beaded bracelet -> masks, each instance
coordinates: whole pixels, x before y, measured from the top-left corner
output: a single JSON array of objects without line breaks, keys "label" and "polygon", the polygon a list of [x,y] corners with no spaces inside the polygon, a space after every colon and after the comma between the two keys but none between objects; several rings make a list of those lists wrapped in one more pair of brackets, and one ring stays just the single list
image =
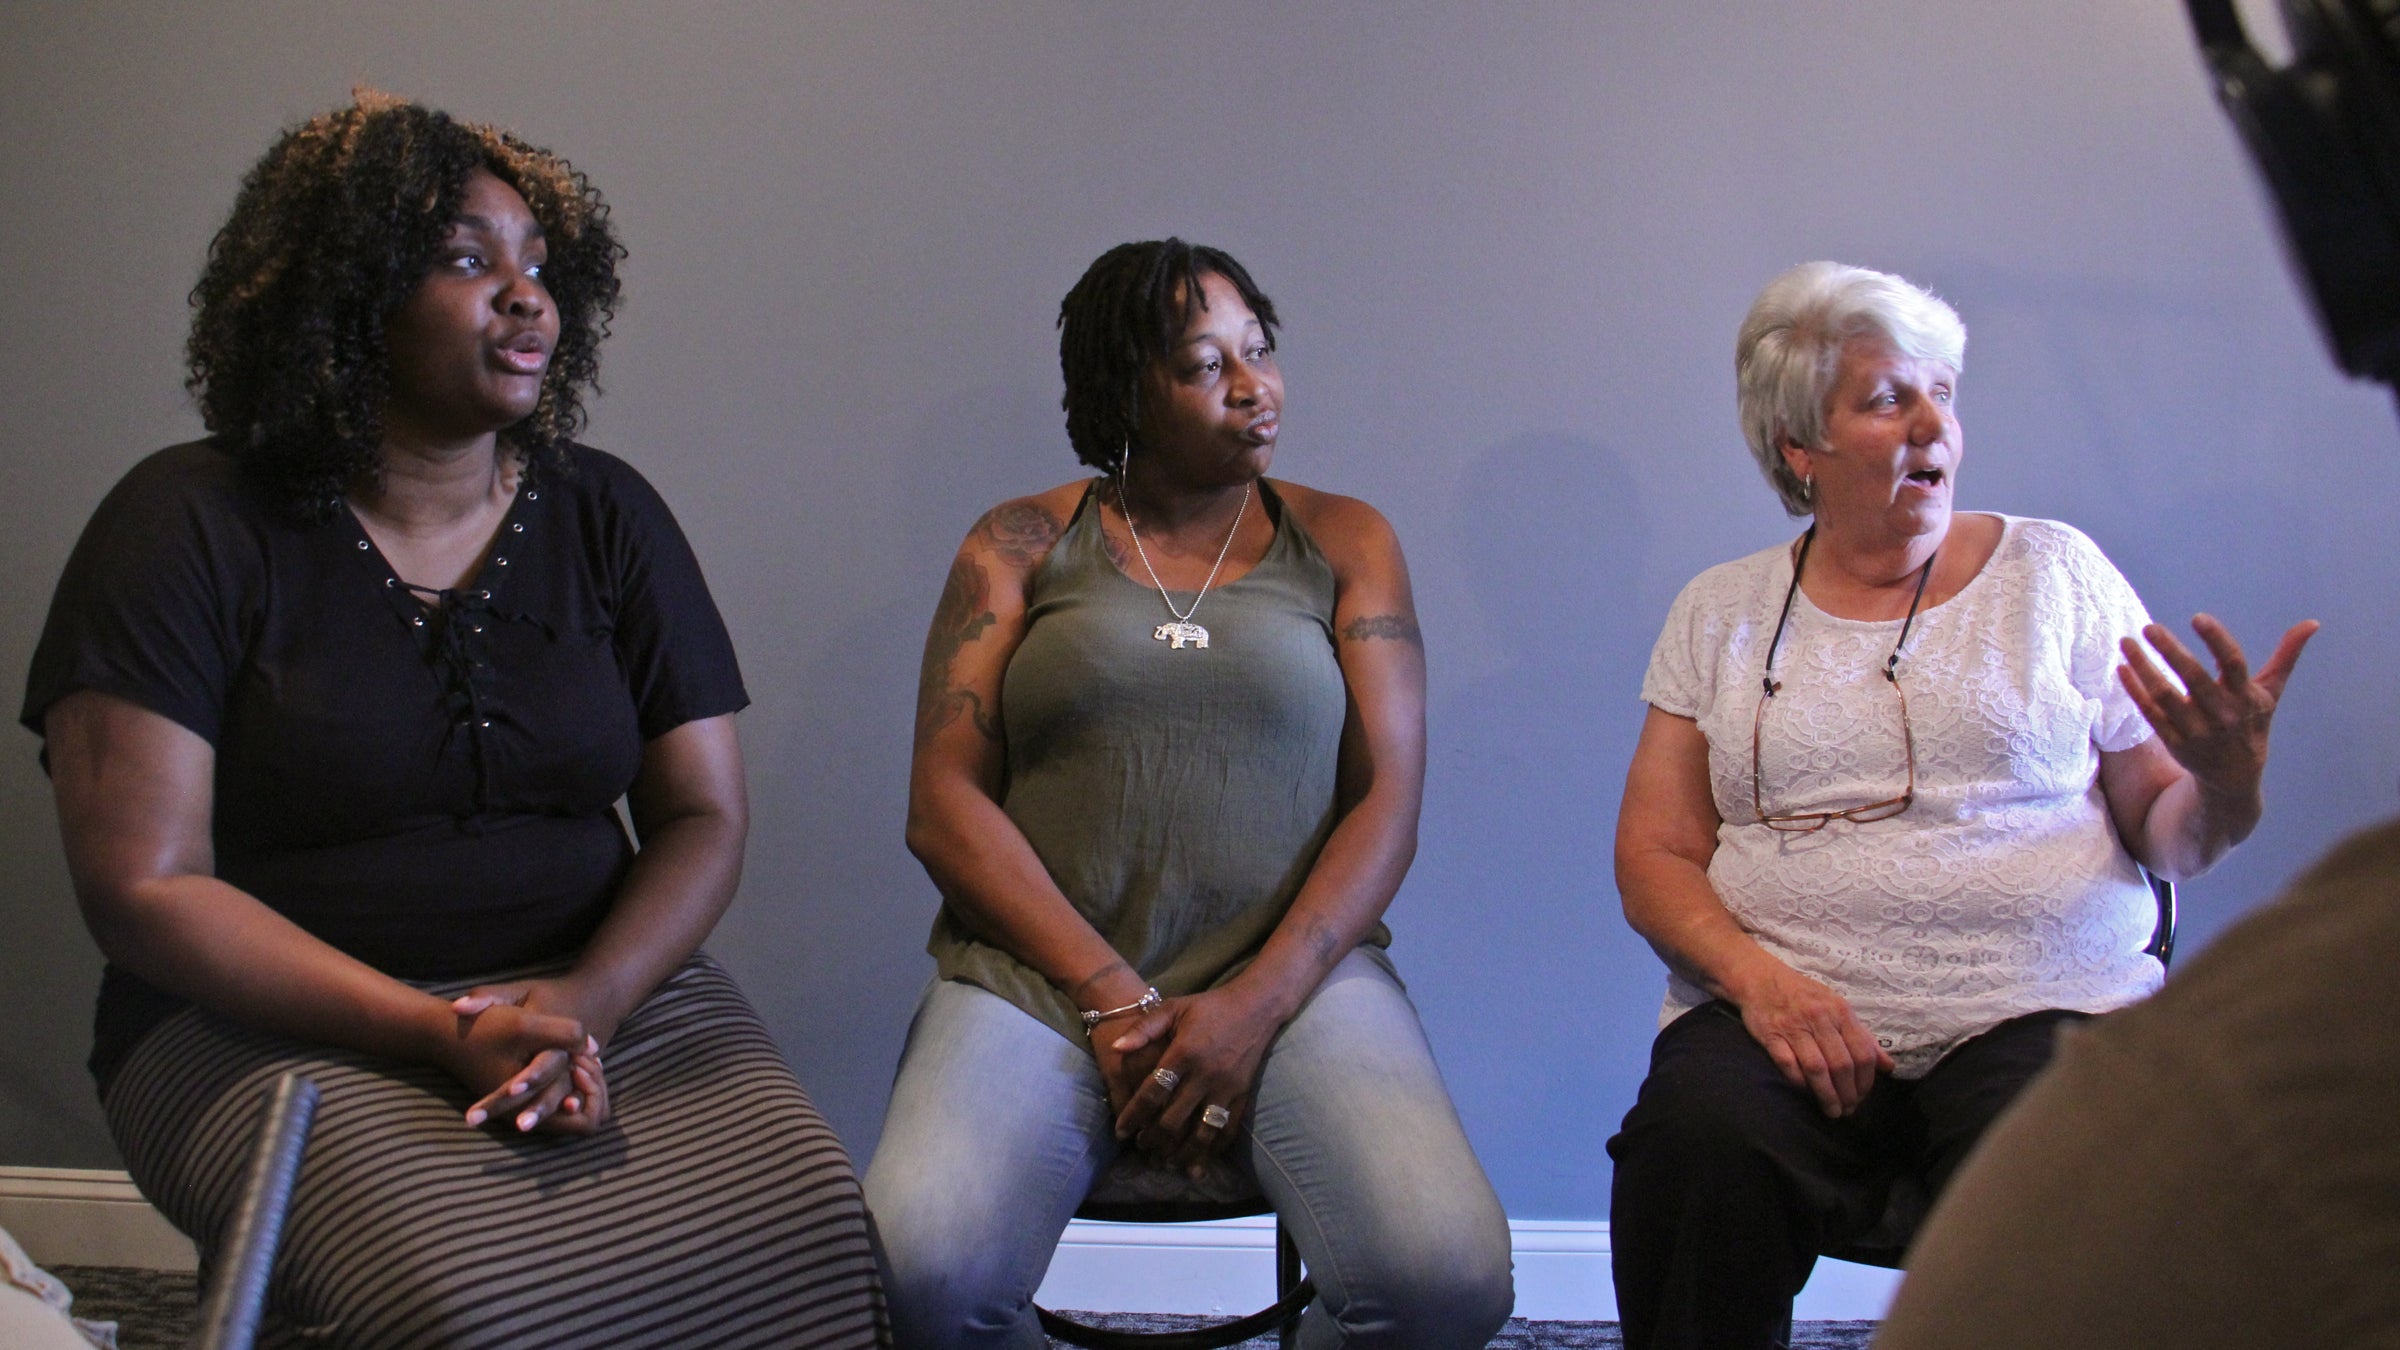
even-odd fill
[{"label": "beaded bracelet", "polygon": [[1123,1015],[1153,1010],[1163,1004],[1163,998],[1154,987],[1149,987],[1137,1001],[1117,1008],[1102,1010],[1086,1010],[1079,1013],[1088,1033],[1102,1021]]}]

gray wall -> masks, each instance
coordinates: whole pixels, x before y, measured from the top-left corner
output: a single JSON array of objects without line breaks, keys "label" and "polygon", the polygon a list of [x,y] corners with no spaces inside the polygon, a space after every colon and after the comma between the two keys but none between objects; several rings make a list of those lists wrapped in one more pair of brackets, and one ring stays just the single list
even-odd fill
[{"label": "gray wall", "polygon": [[[1638,1081],[1662,977],[1618,917],[1607,848],[1647,651],[1671,594],[1696,570],[1790,531],[1741,451],[1731,409],[1730,336],[1754,289],[1786,263],[1828,255],[1902,271],[1952,297],[1970,322],[1965,504],[2074,521],[2103,543],[2163,617],[2210,608],[2256,645],[2308,613],[2328,620],[2277,733],[2270,818],[2243,853],[2187,892],[2193,940],[2212,934],[2342,832],[2394,808],[2394,426],[2388,402],[2329,370],[2171,0],[1597,4],[952,3],[206,5],[11,1],[0,13],[0,671],[21,672],[71,538],[104,489],[142,453],[197,429],[178,379],[186,293],[240,174],[280,128],[368,80],[556,145],[603,185],[634,252],[591,437],[646,469],[693,533],[739,643],[757,705],[743,719],[758,812],[747,884],[717,939],[849,1144],[872,1149],[935,898],[899,842],[915,651],[956,536],[991,501],[1073,477],[1056,410],[1053,306],[1084,264],[1110,243],[1174,231],[1232,249],[1289,317],[1283,475],[1379,503],[1409,546],[1432,653],[1432,765],[1421,859],[1392,913],[1397,948],[1476,1143],[1518,1217],[1603,1216],[1609,1134]],[[98,961],[72,910],[31,738],[20,733],[0,762],[0,1163],[112,1166],[79,1064]]]}]

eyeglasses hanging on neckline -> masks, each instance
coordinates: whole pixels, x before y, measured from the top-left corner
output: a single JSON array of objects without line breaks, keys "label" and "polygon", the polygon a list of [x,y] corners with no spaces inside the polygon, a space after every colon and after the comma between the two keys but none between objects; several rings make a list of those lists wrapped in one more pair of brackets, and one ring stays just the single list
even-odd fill
[{"label": "eyeglasses hanging on neckline", "polygon": [[1905,788],[1898,796],[1859,806],[1830,811],[1769,814],[1764,805],[1761,743],[1766,709],[1782,685],[1773,678],[1774,663],[1796,596],[1815,530],[1813,523],[1800,540],[1792,577],[1767,654],[1762,677],[1762,693],[1753,724],[1752,747],[1753,804],[1759,822],[1781,832],[1804,833],[1818,831],[1837,819],[1865,823],[1891,818],[1906,811],[1913,802],[1915,771],[1913,733],[1904,689],[1897,683],[1897,666],[1928,582],[1938,549],[1927,558],[1895,645],[1881,672],[1899,701],[1906,768]]}]

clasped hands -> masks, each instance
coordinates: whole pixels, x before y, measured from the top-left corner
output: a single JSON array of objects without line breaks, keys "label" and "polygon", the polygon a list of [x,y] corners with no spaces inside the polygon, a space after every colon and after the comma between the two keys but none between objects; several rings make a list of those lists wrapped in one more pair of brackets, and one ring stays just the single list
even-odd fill
[{"label": "clasped hands", "polygon": [[597,1037],[577,1012],[571,988],[563,979],[536,980],[479,986],[452,1000],[449,1008],[458,1021],[450,1070],[472,1090],[483,1094],[464,1114],[468,1126],[482,1126],[488,1121],[521,1133],[540,1131],[591,1135],[607,1122],[609,1094]]},{"label": "clasped hands", "polygon": [[[1100,1023],[1092,1029],[1092,1046],[1115,1112],[1115,1134],[1163,1165],[1180,1168],[1197,1178],[1209,1158],[1223,1150],[1244,1122],[1264,1054],[1277,1029],[1272,1019],[1231,985],[1194,995],[1168,999],[1158,1008]],[[1224,1123],[1212,1125],[1206,1117],[1212,1105],[1226,1109]]]}]

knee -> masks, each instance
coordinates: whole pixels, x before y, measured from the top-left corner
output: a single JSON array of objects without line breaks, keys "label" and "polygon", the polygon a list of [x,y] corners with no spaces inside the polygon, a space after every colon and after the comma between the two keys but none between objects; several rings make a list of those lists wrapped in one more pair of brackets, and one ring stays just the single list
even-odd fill
[{"label": "knee", "polygon": [[1404,1314],[1402,1343],[1413,1346],[1484,1347],[1500,1332],[1514,1310],[1513,1262],[1505,1239],[1497,1244],[1458,1254],[1438,1272],[1420,1271],[1411,1276],[1409,1302]]},{"label": "knee", "polygon": [[1678,1076],[1654,1075],[1643,1084],[1639,1100],[1607,1147],[1620,1177],[1635,1180],[1654,1176],[1683,1185],[1705,1185],[1715,1179],[1740,1175],[1764,1162],[1774,1151],[1778,1139],[1792,1128],[1785,1119],[1795,1111],[1814,1114],[1813,1103],[1779,1083],[1700,1081]]},{"label": "knee", "polygon": [[1049,1249],[1030,1216],[1013,1225],[1005,1217],[1015,1212],[1001,1197],[977,1193],[973,1185],[944,1186],[935,1167],[905,1167],[880,1152],[863,1186],[896,1344],[911,1347],[1003,1346],[1027,1343],[1033,1293]]},{"label": "knee", "polygon": [[1514,1303],[1512,1261],[1504,1219],[1490,1232],[1444,1242],[1400,1242],[1379,1244],[1362,1267],[1344,1270],[1333,1288],[1321,1289],[1326,1313],[1342,1329],[1344,1346],[1485,1347],[1510,1318]]},{"label": "knee", "polygon": [[876,1248],[895,1345],[914,1347],[994,1346],[1012,1344],[1019,1327],[1030,1318],[1030,1294],[990,1259],[990,1254],[912,1225],[876,1223]]}]

